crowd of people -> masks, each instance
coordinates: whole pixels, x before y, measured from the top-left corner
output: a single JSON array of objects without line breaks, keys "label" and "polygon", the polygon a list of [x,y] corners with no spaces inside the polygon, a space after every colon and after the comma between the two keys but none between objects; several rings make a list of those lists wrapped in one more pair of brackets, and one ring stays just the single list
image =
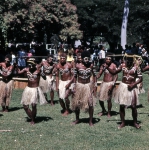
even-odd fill
[{"label": "crowd of people", "polygon": [[[93,63],[90,58],[91,56],[89,50],[81,50],[81,47],[76,54],[76,57],[70,61],[67,61],[67,56],[65,52],[60,52],[58,62],[54,62],[54,56],[50,54],[47,57],[44,61],[38,62],[36,60],[33,56],[28,57],[26,61],[27,65],[21,68],[19,65],[15,66],[12,62],[12,55],[9,54],[5,56],[4,62],[0,62],[0,73],[2,77],[0,84],[0,101],[2,108],[2,112],[9,112],[9,106],[13,89],[13,72],[15,68],[16,74],[25,74],[28,80],[28,85],[24,90],[22,96],[21,103],[26,113],[31,120],[32,125],[36,123],[37,107],[36,107],[38,103],[43,104],[48,104],[47,94],[50,93],[50,103],[53,107],[54,103],[54,95],[57,91],[59,98],[59,102],[62,109],[61,112],[62,116],[66,116],[74,112],[76,119],[72,124],[75,125],[80,122],[80,110],[84,110],[84,111],[89,113],[89,125],[93,127],[93,120],[94,108],[98,99],[102,110],[99,114],[99,116],[108,115],[106,116],[111,117],[112,99],[120,105],[120,117],[122,122],[118,128],[123,128],[125,125],[125,108],[129,106],[132,110],[132,114],[134,125],[137,129],[141,127],[137,121],[137,105],[139,105],[139,96],[140,91],[143,91],[142,82],[143,78],[142,76],[142,72],[149,70],[149,66],[148,64],[145,66],[141,64],[145,62],[140,55],[125,54],[123,58],[118,66],[113,62],[112,57],[106,54],[101,59],[98,73],[95,68]],[[119,72],[122,72],[122,78],[118,88],[115,88],[116,83]],[[99,78],[103,77],[99,92],[97,92],[97,83]],[[107,101],[108,105],[108,112],[103,104]],[[103,52],[105,47],[102,47]]]}]

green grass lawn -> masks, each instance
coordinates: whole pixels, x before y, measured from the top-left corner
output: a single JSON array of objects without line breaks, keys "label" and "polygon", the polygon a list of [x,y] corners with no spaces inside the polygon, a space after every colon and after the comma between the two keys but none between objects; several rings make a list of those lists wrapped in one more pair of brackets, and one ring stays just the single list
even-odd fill
[{"label": "green grass lawn", "polygon": [[[119,105],[113,103],[112,113],[113,115],[110,119],[105,116],[99,117],[98,114],[101,110],[98,103],[95,107],[94,116],[94,127],[90,127],[88,124],[88,114],[81,111],[80,117],[82,122],[78,125],[72,126],[71,122],[75,120],[75,116],[74,113],[66,117],[61,116],[60,110],[61,110],[60,104],[58,102],[58,98],[56,93],[55,96],[55,106],[46,105],[42,106],[38,105],[37,110],[37,123],[33,126],[29,124],[26,113],[24,111],[20,103],[21,95],[23,90],[13,90],[12,100],[10,106],[10,113],[0,113],[0,150],[14,150],[12,149],[21,150],[83,150],[149,150],[149,105],[147,99],[147,93],[140,95],[140,103],[144,106],[138,109],[138,121],[141,125],[141,129],[138,130],[132,126],[132,122],[131,109],[126,109],[126,127],[119,130],[117,128],[120,122],[119,109]],[[143,74],[144,79],[143,81],[145,90],[148,91],[149,77],[147,74]],[[2,130],[13,130],[10,132],[2,132]],[[121,77],[119,75],[119,80]]]}]

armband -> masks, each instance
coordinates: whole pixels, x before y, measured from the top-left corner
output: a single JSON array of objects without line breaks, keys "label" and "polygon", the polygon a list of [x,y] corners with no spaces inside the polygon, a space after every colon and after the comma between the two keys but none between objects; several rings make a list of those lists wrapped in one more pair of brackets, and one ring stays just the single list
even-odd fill
[{"label": "armband", "polygon": [[7,75],[10,75],[12,72],[13,71],[9,71],[8,70]]},{"label": "armband", "polygon": [[96,75],[96,69],[93,69],[93,74]]},{"label": "armband", "polygon": [[94,87],[97,87],[97,82],[95,82],[94,85]]},{"label": "armband", "polygon": [[41,71],[41,76],[45,76],[46,75],[42,72]]},{"label": "armband", "polygon": [[115,82],[113,82],[112,84],[114,87],[115,83]]}]

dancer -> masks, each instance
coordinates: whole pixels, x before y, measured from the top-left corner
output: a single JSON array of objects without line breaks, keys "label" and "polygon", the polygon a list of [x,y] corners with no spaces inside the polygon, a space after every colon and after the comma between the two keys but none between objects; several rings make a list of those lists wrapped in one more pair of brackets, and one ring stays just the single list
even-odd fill
[{"label": "dancer", "polygon": [[[149,65],[148,65],[144,67],[141,67],[141,72],[144,72],[149,70]],[[148,90],[148,103],[149,101],[149,88]]]},{"label": "dancer", "polygon": [[[141,67],[143,64],[143,60],[141,56],[137,56],[137,54],[135,60],[135,64],[138,68],[140,72],[141,71]],[[138,90],[138,94],[146,93],[145,92],[145,91],[143,87],[143,82],[139,82],[141,83],[137,84]],[[138,80],[138,78],[135,79]],[[143,72],[143,71],[142,70],[142,72]]]},{"label": "dancer", "polygon": [[[87,51],[83,51],[81,55],[82,59],[82,63],[80,60],[77,64],[76,62],[76,68],[74,81],[74,85],[73,92],[74,92],[72,100],[72,109],[75,113],[76,117],[76,119],[73,123],[74,125],[79,123],[80,121],[79,114],[80,116],[80,109],[84,110],[89,112],[89,125],[92,126],[93,126],[93,121],[92,123],[93,118],[93,114],[94,110],[95,100],[93,96],[94,93],[96,96],[97,85],[95,72],[94,71],[96,70],[93,70],[93,64],[89,62],[90,57],[90,53]],[[92,75],[93,75],[93,79],[92,81],[90,80],[91,76]]]},{"label": "dancer", "polygon": [[12,78],[13,75],[12,75],[14,68],[14,67],[15,66],[11,65],[11,61],[12,59],[11,55],[6,55],[5,57],[5,61],[0,63],[0,69],[1,67],[0,73],[2,77],[2,80],[0,82],[0,101],[2,108],[2,112],[8,112],[10,102],[12,93],[14,86],[14,82]]},{"label": "dancer", "polygon": [[[37,108],[36,106],[38,102],[39,101],[41,105],[47,103],[43,93],[40,87],[39,86],[39,82],[41,73],[40,69],[36,67],[35,59],[33,58],[29,58],[27,62],[28,63],[28,67],[23,69],[24,70],[20,70],[18,67],[18,74],[26,73],[27,75],[28,81],[28,85],[24,90],[22,95],[21,104],[23,104],[23,107],[26,113],[31,119],[31,124],[33,125],[35,124],[35,120],[37,112]],[[29,107],[30,104],[32,107],[32,111]]]},{"label": "dancer", "polygon": [[[67,88],[67,84],[70,82],[72,75],[72,65],[70,63],[66,62],[66,59],[67,57],[65,53],[62,53],[60,56],[60,58],[59,62],[56,66],[56,90],[58,93],[59,97],[59,101],[62,108],[62,112],[61,110],[63,116],[64,116],[68,115],[71,111],[70,110],[70,102],[68,98],[69,96],[70,90],[71,89]],[[64,101],[65,99],[65,103]]]},{"label": "dancer", "polygon": [[55,80],[53,74],[53,70],[56,65],[54,64],[53,59],[53,55],[48,55],[47,60],[43,61],[39,64],[39,68],[40,67],[42,68],[42,72],[46,75],[46,78],[43,78],[41,75],[39,85],[43,92],[47,101],[48,101],[47,98],[47,93],[50,92],[50,96],[51,100],[50,104],[53,105],[54,105],[54,90],[56,90]]},{"label": "dancer", "polygon": [[[142,82],[142,74],[136,65],[133,60],[133,55],[127,55],[125,58],[125,60],[120,66],[117,70],[112,70],[108,65],[107,69],[110,73],[115,74],[120,73],[118,72],[123,71],[122,81],[119,85],[115,93],[114,98],[115,102],[119,104],[120,104],[120,117],[122,122],[118,128],[119,129],[123,128],[125,125],[125,107],[127,106],[131,106],[132,112],[133,121],[134,127],[136,127],[138,130],[141,126],[137,123],[137,109],[136,105],[140,104],[139,103],[138,97],[138,93],[137,84],[140,84],[138,83]],[[136,78],[138,78],[137,82],[136,79]]]},{"label": "dancer", "polygon": [[104,101],[107,101],[108,105],[108,117],[111,117],[111,112],[112,104],[111,100],[112,98],[112,94],[115,84],[117,80],[117,74],[115,75],[111,74],[107,69],[105,69],[104,65],[108,65],[110,69],[115,70],[116,70],[116,65],[111,61],[111,57],[108,57],[108,55],[105,59],[105,63],[101,65],[99,72],[97,76],[97,79],[101,77],[104,72],[103,80],[100,86],[99,97],[99,103],[102,109],[101,113],[99,113],[99,116],[101,116],[105,114],[107,114],[107,112],[104,106]]}]

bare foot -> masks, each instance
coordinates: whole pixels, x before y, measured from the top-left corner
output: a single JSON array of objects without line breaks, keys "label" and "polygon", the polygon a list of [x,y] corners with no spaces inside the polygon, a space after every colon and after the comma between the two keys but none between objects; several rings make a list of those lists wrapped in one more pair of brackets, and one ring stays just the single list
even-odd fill
[{"label": "bare foot", "polygon": [[33,125],[36,123],[33,121],[31,121],[30,124]]},{"label": "bare foot", "polygon": [[52,101],[50,104],[51,106],[55,105]]},{"label": "bare foot", "polygon": [[139,124],[135,123],[134,122],[134,127],[137,127],[135,128],[140,129],[141,127]]},{"label": "bare foot", "polygon": [[106,114],[108,112],[105,111],[103,111],[97,114],[100,116],[102,116]]},{"label": "bare foot", "polygon": [[95,125],[91,122],[89,122],[89,126],[93,126]]},{"label": "bare foot", "polygon": [[79,120],[74,120],[76,121],[72,122],[72,125],[75,125],[79,123]]},{"label": "bare foot", "polygon": [[118,129],[120,129],[126,126],[125,125],[123,122],[119,127],[118,125]]},{"label": "bare foot", "polygon": [[62,116],[66,116],[69,115],[69,111],[67,109],[62,115]]},{"label": "bare foot", "polygon": [[6,108],[4,112],[8,112],[8,108],[7,110]]},{"label": "bare foot", "polygon": [[107,116],[109,119],[111,116],[111,114],[109,112]]}]

